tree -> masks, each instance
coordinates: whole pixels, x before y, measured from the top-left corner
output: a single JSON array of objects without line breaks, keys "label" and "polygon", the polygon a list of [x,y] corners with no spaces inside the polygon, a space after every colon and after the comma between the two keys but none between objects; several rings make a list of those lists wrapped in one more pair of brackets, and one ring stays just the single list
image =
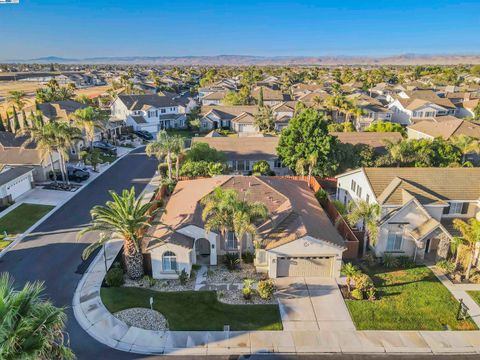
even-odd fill
[{"label": "tree", "polygon": [[16,107],[21,111],[25,107],[26,101],[25,103],[26,93],[22,91],[10,91],[8,96],[7,97],[7,101],[12,107]]},{"label": "tree", "polygon": [[227,93],[224,98],[222,102],[226,105],[233,105],[231,106],[240,105],[246,105],[250,104],[250,91],[248,87],[244,87],[238,92],[234,92],[232,91]]},{"label": "tree", "polygon": [[470,73],[474,76],[480,77],[480,65],[475,65],[470,69]]},{"label": "tree", "polygon": [[63,181],[68,185],[70,184],[68,177],[67,167],[66,164],[69,158],[70,154],[70,150],[75,146],[76,142],[82,139],[80,130],[77,128],[70,125],[69,123],[54,119],[50,121],[52,129],[54,133],[54,138],[56,149],[60,157],[60,167],[62,174]]},{"label": "tree", "polygon": [[20,131],[20,125],[17,112],[15,106],[12,107],[13,111],[13,129],[12,129],[15,134],[19,129]]},{"label": "tree", "polygon": [[464,164],[466,160],[466,156],[469,154],[474,153],[479,154],[480,152],[480,142],[476,139],[472,137],[468,136],[462,134],[452,139],[453,144],[459,149],[462,155],[461,163]]},{"label": "tree", "polygon": [[362,221],[364,234],[363,253],[365,255],[368,248],[368,242],[371,238],[372,244],[376,244],[378,233],[378,222],[380,214],[380,209],[379,205],[375,204],[370,204],[362,200],[356,202],[352,201],[348,204],[348,211],[347,220],[351,226],[355,225],[360,221]]},{"label": "tree", "polygon": [[264,100],[263,87],[260,87],[258,103],[259,108],[263,108],[264,106]]},{"label": "tree", "polygon": [[82,109],[77,109],[73,114],[73,122],[74,126],[83,131],[89,143],[90,151],[93,147],[93,142],[95,139],[95,130],[104,130],[106,126],[106,119],[105,115],[98,110],[90,106]]},{"label": "tree", "polygon": [[221,162],[225,162],[225,154],[222,152],[210,147],[208,143],[200,142],[194,142],[191,147],[187,152],[185,156],[186,160],[194,161]]},{"label": "tree", "polygon": [[122,239],[124,244],[123,251],[127,275],[132,279],[137,279],[142,277],[144,273],[141,245],[142,238],[145,230],[150,226],[149,219],[157,213],[161,208],[152,210],[156,202],[143,202],[142,196],[136,199],[134,186],[129,190],[123,190],[120,195],[113,191],[109,191],[112,200],[106,202],[105,206],[97,205],[91,211],[92,222],[89,226],[79,232],[77,239],[81,239],[86,234],[90,232],[96,232],[99,236],[98,240],[89,245],[82,253],[82,257],[84,260],[88,258],[94,250],[111,240],[118,239]]},{"label": "tree", "polygon": [[312,175],[327,176],[335,172],[338,166],[334,156],[338,142],[336,138],[328,134],[327,123],[322,115],[313,109],[308,108],[303,110],[291,119],[288,126],[281,133],[277,150],[279,156],[282,160],[282,163],[292,170],[295,170],[298,160],[302,159],[306,160],[310,154],[315,153],[317,157],[317,161],[312,170]]},{"label": "tree", "polygon": [[476,218],[471,218],[466,222],[460,219],[454,219],[453,224],[454,228],[461,232],[462,236],[461,237],[463,243],[468,249],[470,253],[469,261],[465,275],[467,281],[470,277],[471,270],[474,260],[477,245],[480,241],[480,220],[474,219]]},{"label": "tree", "polygon": [[372,124],[368,127],[363,131],[370,132],[400,132],[403,136],[405,133],[405,131],[403,127],[399,124],[386,121],[377,121],[372,123]]},{"label": "tree", "polygon": [[351,291],[351,282],[354,277],[360,274],[360,272],[358,268],[351,263],[350,262],[343,265],[342,264],[341,270],[341,274],[346,277],[346,283],[348,290],[349,294]]},{"label": "tree", "polygon": [[157,132],[157,137],[155,141],[148,144],[146,148],[146,152],[148,156],[155,155],[159,161],[165,159],[168,166],[168,178],[172,181],[172,157],[174,153],[177,148],[176,140],[172,139],[165,130]]},{"label": "tree", "polygon": [[42,294],[45,290],[43,282],[26,283],[21,290],[16,290],[8,273],[3,273],[0,277],[0,358],[8,360],[19,359],[74,359],[74,353],[65,345],[64,330],[67,317],[63,308],[57,308],[49,301],[44,299]]},{"label": "tree", "polygon": [[9,132],[13,132],[12,130],[10,117],[9,116],[8,112],[7,111],[6,118],[6,131]]},{"label": "tree", "polygon": [[5,132],[6,130],[1,113],[0,116],[0,132]]},{"label": "tree", "polygon": [[269,163],[265,160],[262,160],[255,162],[253,165],[252,171],[255,176],[257,174],[262,175],[268,175],[271,173],[271,169]]},{"label": "tree", "polygon": [[271,108],[269,107],[259,107],[257,112],[254,116],[254,122],[261,132],[273,132],[275,128],[275,117]]}]

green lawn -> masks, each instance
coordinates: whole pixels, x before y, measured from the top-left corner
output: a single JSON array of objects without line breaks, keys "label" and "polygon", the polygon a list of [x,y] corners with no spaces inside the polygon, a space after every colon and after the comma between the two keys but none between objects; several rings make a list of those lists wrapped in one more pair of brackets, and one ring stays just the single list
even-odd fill
[{"label": "green lawn", "polygon": [[193,137],[197,134],[200,136],[198,137],[203,137],[206,133],[198,130],[194,131],[190,130],[174,129],[168,129],[167,132],[170,135],[179,135],[182,137],[189,139]]},{"label": "green lawn", "polygon": [[480,291],[467,291],[467,292],[472,299],[479,305],[480,305]]},{"label": "green lawn", "polygon": [[444,285],[440,283],[430,269],[423,267],[401,270],[388,270],[377,268],[369,273],[378,291],[379,299],[373,302],[366,300],[361,301],[345,300],[357,329],[362,330],[444,330],[447,325],[453,330],[472,330],[477,328],[472,319],[462,320],[456,320],[459,303]]},{"label": "green lawn", "polygon": [[200,330],[222,331],[224,325],[230,325],[231,330],[237,331],[242,330],[283,330],[278,305],[234,305],[224,304],[218,301],[215,292],[210,291],[192,292],[160,292],[147,289],[135,288],[123,288],[101,288],[101,299],[111,313],[134,307],[149,307],[150,295],[154,298],[153,307],[164,315],[167,319],[171,330],[183,331],[188,330]]},{"label": "green lawn", "polygon": [[0,250],[1,250],[8,246],[11,242],[12,241],[4,240],[0,240]]},{"label": "green lawn", "polygon": [[0,218],[0,234],[6,232],[11,235],[22,233],[34,224],[41,218],[54,208],[53,206],[44,205],[32,204],[25,203],[20,205],[16,208],[8,213],[4,216]]}]

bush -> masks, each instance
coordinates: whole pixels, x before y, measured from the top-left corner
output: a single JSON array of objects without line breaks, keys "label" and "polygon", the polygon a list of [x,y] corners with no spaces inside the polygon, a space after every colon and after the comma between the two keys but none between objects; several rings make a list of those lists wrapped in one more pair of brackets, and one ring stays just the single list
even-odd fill
[{"label": "bush", "polygon": [[152,277],[148,275],[145,275],[143,278],[144,283],[145,283],[150,287],[152,287],[156,284],[156,280]]},{"label": "bush", "polygon": [[115,267],[110,269],[107,273],[105,277],[105,283],[110,287],[119,287],[124,284],[124,274],[122,269],[118,267]]},{"label": "bush", "polygon": [[168,176],[168,164],[166,163],[160,163],[158,166],[158,168],[159,174],[161,178],[167,178]]},{"label": "bush", "polygon": [[366,292],[368,300],[371,301],[377,300],[376,299],[376,288],[374,287],[369,287]]},{"label": "bush", "polygon": [[269,175],[271,171],[271,169],[269,163],[265,160],[261,160],[256,162],[255,162],[252,169],[254,174],[255,173],[261,175]]},{"label": "bush", "polygon": [[258,282],[257,289],[257,291],[259,295],[262,299],[267,300],[271,298],[272,297],[275,290],[275,286],[273,280],[269,279],[265,280],[263,280]]},{"label": "bush", "polygon": [[240,261],[239,260],[238,254],[234,253],[227,253],[224,258],[224,263],[228,270],[232,271],[236,269]]},{"label": "bush", "polygon": [[255,281],[252,279],[244,279],[243,283],[244,287],[243,286],[242,292],[244,299],[249,300],[251,297],[253,293],[253,291],[252,287]]},{"label": "bush", "polygon": [[182,269],[182,270],[179,275],[179,280],[181,285],[186,285],[188,281],[189,277],[185,269]]},{"label": "bush", "polygon": [[369,268],[370,267],[374,267],[377,263],[377,259],[373,253],[367,253],[363,258],[363,260]]},{"label": "bush", "polygon": [[319,189],[315,194],[316,199],[321,203],[322,202],[328,199],[328,193],[323,189]]},{"label": "bush", "polygon": [[402,268],[406,269],[414,267],[416,265],[412,257],[408,256],[400,256],[398,257],[397,258],[399,267]]},{"label": "bush", "polygon": [[255,257],[255,253],[251,252],[246,252],[242,254],[242,258],[244,262],[248,264],[252,264],[254,261]]},{"label": "bush", "polygon": [[338,200],[335,200],[331,202],[333,203],[333,204],[337,210],[341,215],[345,215],[347,211],[346,212],[346,207],[344,203]]},{"label": "bush", "polygon": [[370,287],[373,287],[373,283],[371,279],[367,274],[361,273],[353,277],[354,284],[356,289],[363,291]]},{"label": "bush", "polygon": [[446,260],[441,260],[436,263],[436,266],[445,273],[448,274],[454,272],[456,267],[454,263],[450,261]]},{"label": "bush", "polygon": [[399,266],[399,263],[398,258],[390,254],[384,254],[382,259],[382,263],[385,268],[390,269],[395,268]]},{"label": "bush", "polygon": [[470,276],[469,280],[471,283],[480,284],[480,273],[475,273],[475,274]]},{"label": "bush", "polygon": [[351,291],[351,295],[353,299],[358,300],[363,300],[364,296],[363,295],[363,291],[359,289],[355,289]]}]

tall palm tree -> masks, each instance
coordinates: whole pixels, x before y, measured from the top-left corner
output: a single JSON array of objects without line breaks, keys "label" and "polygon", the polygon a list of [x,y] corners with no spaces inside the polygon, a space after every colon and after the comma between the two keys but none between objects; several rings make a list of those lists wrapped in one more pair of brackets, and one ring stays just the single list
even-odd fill
[{"label": "tall palm tree", "polygon": [[55,134],[54,137],[55,141],[56,149],[60,156],[60,161],[61,169],[63,180],[68,186],[70,183],[68,177],[67,168],[66,164],[69,159],[71,150],[77,142],[81,140],[81,133],[79,129],[72,126],[68,123],[61,121],[57,121],[54,119],[51,126]]},{"label": "tall palm tree", "polygon": [[24,109],[26,103],[25,99],[26,97],[26,93],[22,91],[10,91],[8,97],[7,95],[7,100],[10,105],[14,106],[21,111]]},{"label": "tall palm tree", "polygon": [[380,214],[380,208],[378,204],[370,204],[362,200],[356,202],[350,201],[348,205],[348,211],[347,220],[352,227],[361,220],[363,224],[364,238],[363,249],[363,253],[365,256],[368,246],[368,242],[371,238],[372,244],[376,244],[378,233],[378,222]]},{"label": "tall palm tree", "polygon": [[185,146],[185,142],[184,138],[178,135],[175,135],[171,137],[172,145],[172,152],[175,158],[175,176],[177,180],[179,179],[180,165],[181,160]]},{"label": "tall palm tree", "polygon": [[467,247],[470,253],[469,261],[465,276],[469,280],[477,246],[480,241],[480,220],[474,219],[476,218],[471,218],[466,222],[460,219],[454,219],[453,222],[454,228],[460,231],[462,235],[461,240],[462,238],[463,245]]},{"label": "tall palm tree", "polygon": [[120,196],[114,191],[109,192],[112,198],[112,200],[106,202],[105,206],[96,205],[91,211],[92,220],[91,225],[79,232],[77,239],[82,238],[86,233],[93,232],[99,232],[99,236],[98,240],[88,246],[82,253],[82,258],[85,259],[89,257],[94,250],[111,240],[122,239],[124,243],[123,251],[124,255],[127,275],[132,279],[138,279],[144,275],[142,248],[142,240],[145,229],[150,226],[149,219],[157,213],[161,208],[154,209],[155,202],[149,202],[143,203],[142,197],[136,199],[134,186],[129,190],[123,190]]},{"label": "tall palm tree", "polygon": [[[38,151],[42,162],[48,160],[51,170],[55,174],[53,157],[56,152],[57,154],[57,145],[55,129],[55,123],[50,122],[42,126],[36,119],[32,119],[33,123],[31,127],[26,127],[22,129],[17,133],[17,137],[27,135],[28,137],[22,145],[25,149],[29,144],[35,144],[36,148]],[[57,186],[57,179],[54,175],[54,182]]]},{"label": "tall palm tree", "polygon": [[480,152],[480,142],[476,139],[472,137],[468,136],[462,134],[458,136],[453,138],[453,144],[459,149],[462,154],[462,164],[465,163],[466,157],[466,155],[473,153],[479,154]]},{"label": "tall palm tree", "polygon": [[45,289],[44,284],[40,282],[28,283],[20,290],[15,289],[12,281],[7,273],[2,273],[0,277],[0,358],[5,360],[24,359],[74,359],[74,354],[65,344],[63,332],[67,318],[63,308],[57,308],[50,301],[43,299],[42,294]]},{"label": "tall palm tree", "polygon": [[314,152],[314,153],[309,154],[306,160],[306,161],[308,165],[308,185],[310,188],[311,184],[311,180],[312,174],[314,169],[317,164],[318,158],[318,154]]},{"label": "tall palm tree", "polygon": [[90,149],[94,148],[93,147],[93,142],[95,139],[95,130],[104,130],[106,126],[106,118],[101,112],[90,106],[82,109],[77,109],[73,114],[73,125],[84,131],[86,137],[89,142]]},{"label": "tall palm tree", "polygon": [[157,137],[155,141],[148,144],[146,148],[146,152],[148,156],[154,155],[160,160],[165,159],[168,167],[168,176],[171,181],[172,177],[172,158],[176,152],[180,152],[179,147],[179,141],[178,137],[172,137],[164,130],[157,132]]}]

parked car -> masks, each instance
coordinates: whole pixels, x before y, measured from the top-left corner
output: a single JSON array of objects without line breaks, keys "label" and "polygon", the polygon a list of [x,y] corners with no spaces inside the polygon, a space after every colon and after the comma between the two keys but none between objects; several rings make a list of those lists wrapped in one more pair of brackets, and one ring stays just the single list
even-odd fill
[{"label": "parked car", "polygon": [[101,151],[108,154],[117,156],[117,150],[116,146],[110,144],[105,142],[100,141],[96,141],[94,142],[93,143],[93,148],[99,149]]},{"label": "parked car", "polygon": [[151,140],[153,139],[153,135],[150,133],[146,131],[142,130],[136,130],[138,131],[134,131],[134,134],[140,138],[144,140]]},{"label": "parked car", "polygon": [[[68,178],[70,181],[81,182],[86,180],[90,177],[90,173],[88,171],[72,166],[67,166],[67,174]],[[56,177],[57,181],[63,181],[63,179],[61,171],[57,169],[55,172]],[[50,180],[54,180],[54,172],[50,171],[49,176]]]}]

